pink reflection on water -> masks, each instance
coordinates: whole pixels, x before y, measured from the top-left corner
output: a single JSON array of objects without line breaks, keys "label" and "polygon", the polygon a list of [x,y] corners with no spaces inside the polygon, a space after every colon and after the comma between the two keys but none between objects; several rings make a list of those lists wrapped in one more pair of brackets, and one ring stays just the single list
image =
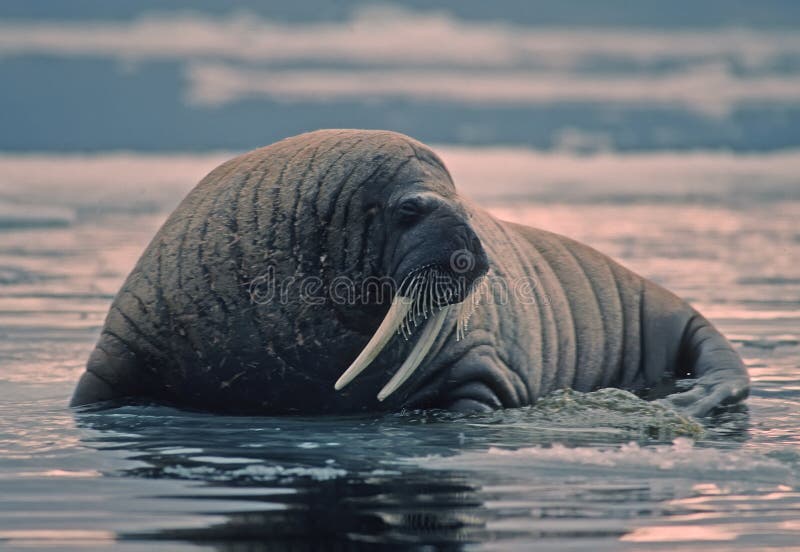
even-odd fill
[{"label": "pink reflection on water", "polygon": [[718,526],[672,525],[664,525],[638,528],[620,538],[621,541],[630,542],[676,542],[699,541],[727,541],[734,540],[739,536],[739,532],[730,527]]}]

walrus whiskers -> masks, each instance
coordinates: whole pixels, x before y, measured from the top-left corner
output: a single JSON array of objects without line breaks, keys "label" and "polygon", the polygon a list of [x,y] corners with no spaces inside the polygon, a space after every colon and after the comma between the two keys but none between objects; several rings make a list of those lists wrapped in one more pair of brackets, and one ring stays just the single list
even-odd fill
[{"label": "walrus whiskers", "polygon": [[[488,279],[484,276],[475,281],[465,298],[459,305],[457,320],[456,340],[459,341],[465,337],[467,332],[470,319],[480,301],[481,295],[485,290],[485,285]],[[465,286],[463,280],[459,280],[459,291],[462,291]]]},{"label": "walrus whiskers", "polygon": [[[403,280],[389,310],[373,336],[359,355],[335,383],[334,388],[338,390],[342,389],[369,366],[385,347],[395,332],[401,333],[407,340],[410,335],[412,322],[415,328],[418,324],[417,314],[420,310],[421,297],[424,293],[425,286],[428,280],[429,271],[424,267]],[[401,295],[402,291],[408,295]]]},{"label": "walrus whiskers", "polygon": [[378,400],[383,401],[411,377],[422,362],[440,333],[449,312],[457,307],[457,339],[460,340],[466,332],[467,321],[474,310],[478,297],[476,292],[484,280],[473,286],[468,295],[461,302],[438,307],[439,300],[449,300],[454,293],[462,291],[463,283],[455,280],[456,291],[453,290],[454,280],[433,267],[422,267],[404,279],[390,308],[378,329],[357,358],[340,377],[335,384],[335,389],[340,390],[366,369],[388,343],[393,333],[398,332],[407,340],[414,328],[418,327],[426,319],[424,327],[413,349],[392,378],[377,395]]}]

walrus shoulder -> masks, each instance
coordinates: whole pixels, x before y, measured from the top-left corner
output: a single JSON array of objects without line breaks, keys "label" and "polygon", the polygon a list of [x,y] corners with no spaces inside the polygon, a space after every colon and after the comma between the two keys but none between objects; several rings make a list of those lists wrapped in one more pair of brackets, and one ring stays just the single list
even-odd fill
[{"label": "walrus shoulder", "polygon": [[70,402],[70,406],[78,406],[100,402],[144,395],[151,377],[143,368],[139,359],[120,339],[104,331],[87,362],[86,368],[80,379]]}]

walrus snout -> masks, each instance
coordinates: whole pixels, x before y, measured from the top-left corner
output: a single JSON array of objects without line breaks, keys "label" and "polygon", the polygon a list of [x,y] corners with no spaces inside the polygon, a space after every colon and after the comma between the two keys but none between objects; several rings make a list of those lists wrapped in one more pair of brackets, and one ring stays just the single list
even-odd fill
[{"label": "walrus snout", "polygon": [[[467,288],[468,292],[472,285],[487,273],[489,268],[489,260],[487,255],[479,238],[469,226],[465,226],[468,235],[464,239],[465,247],[451,253],[449,261],[449,270],[465,279],[470,284]],[[458,300],[464,300],[463,296]]]}]

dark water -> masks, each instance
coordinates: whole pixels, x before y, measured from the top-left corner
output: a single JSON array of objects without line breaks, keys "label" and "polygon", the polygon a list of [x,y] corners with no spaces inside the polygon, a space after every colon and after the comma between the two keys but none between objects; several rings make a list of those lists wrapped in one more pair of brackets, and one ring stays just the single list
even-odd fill
[{"label": "dark water", "polygon": [[[753,377],[753,394],[746,404],[697,423],[620,392],[560,395],[533,408],[462,417],[427,412],[338,418],[256,418],[215,416],[156,407],[130,406],[102,412],[68,410],[66,403],[115,291],[167,211],[199,175],[225,156],[170,157],[124,156],[2,158],[4,197],[0,250],[0,537],[4,549],[115,547],[132,550],[168,549],[251,550],[357,549],[378,543],[403,548],[530,549],[533,544],[556,549],[766,550],[800,543],[800,336],[800,209],[795,154],[749,159],[711,154],[677,164],[670,158],[617,155],[591,158],[442,148],[461,186],[500,216],[555,230],[592,244],[692,301],[726,332],[743,355]],[[483,178],[500,172],[504,187],[486,188]],[[541,169],[532,180],[530,162]],[[644,192],[635,183],[650,182]]]}]

